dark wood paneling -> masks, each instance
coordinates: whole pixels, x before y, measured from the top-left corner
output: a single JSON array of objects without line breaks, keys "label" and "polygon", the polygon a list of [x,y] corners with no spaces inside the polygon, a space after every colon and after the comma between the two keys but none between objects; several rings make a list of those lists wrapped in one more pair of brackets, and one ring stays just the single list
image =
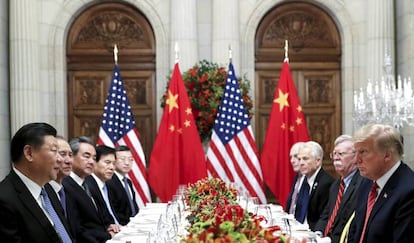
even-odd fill
[{"label": "dark wood paneling", "polygon": [[93,5],[83,11],[74,21],[69,31],[67,42],[67,64],[68,110],[69,138],[81,135],[91,136],[96,142],[102,118],[103,110],[114,68],[113,48],[116,43],[119,49],[118,56],[120,71],[138,130],[145,155],[149,158],[156,132],[155,103],[154,93],[156,80],[155,71],[155,40],[151,26],[143,14],[132,6],[125,3],[107,3]]}]

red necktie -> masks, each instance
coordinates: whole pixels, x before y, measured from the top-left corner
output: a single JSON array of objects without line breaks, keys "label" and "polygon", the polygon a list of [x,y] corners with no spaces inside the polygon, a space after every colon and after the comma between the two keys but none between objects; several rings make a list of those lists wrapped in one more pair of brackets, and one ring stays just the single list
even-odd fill
[{"label": "red necktie", "polygon": [[326,229],[325,227],[324,237],[326,237],[330,231],[333,225],[335,219],[338,212],[339,207],[342,199],[345,186],[344,180],[341,180],[339,189],[336,200],[334,208],[330,217],[327,224]]},{"label": "red necktie", "polygon": [[367,224],[371,212],[376,200],[378,193],[377,191],[378,187],[377,183],[374,181],[372,185],[371,189],[368,196],[367,208],[364,225],[361,235],[359,243],[362,243],[364,238]]}]

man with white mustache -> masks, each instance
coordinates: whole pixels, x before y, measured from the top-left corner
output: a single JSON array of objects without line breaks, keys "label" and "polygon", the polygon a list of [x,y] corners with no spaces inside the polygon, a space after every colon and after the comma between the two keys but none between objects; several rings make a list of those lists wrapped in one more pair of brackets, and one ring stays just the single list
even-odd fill
[{"label": "man with white mustache", "polygon": [[356,156],[354,146],[351,135],[341,135],[334,141],[334,149],[330,156],[333,161],[333,163],[335,170],[340,176],[332,185],[330,188],[328,205],[323,212],[314,230],[325,237],[330,237],[332,243],[340,242],[341,234],[345,226],[355,209],[355,197],[356,193],[355,192],[359,185],[361,178],[356,166]]}]

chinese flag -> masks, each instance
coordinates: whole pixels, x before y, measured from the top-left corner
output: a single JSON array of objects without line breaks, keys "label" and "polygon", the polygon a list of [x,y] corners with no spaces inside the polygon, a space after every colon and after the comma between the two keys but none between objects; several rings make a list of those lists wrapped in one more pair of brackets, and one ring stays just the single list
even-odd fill
[{"label": "chinese flag", "polygon": [[168,96],[154,146],[151,154],[148,179],[151,187],[163,203],[171,200],[179,185],[185,185],[189,183],[193,183],[207,176],[207,172],[204,151],[196,126],[189,101],[179,68],[178,63],[176,63],[168,89]]},{"label": "chinese flag", "polygon": [[309,135],[304,116],[293,80],[291,75],[287,57],[283,64],[278,84],[274,94],[274,98],[271,111],[266,135],[261,155],[261,164],[265,183],[276,197],[281,205],[285,208],[285,204],[288,197],[295,173],[291,165],[289,155],[290,149],[293,144],[300,141],[309,141]]}]

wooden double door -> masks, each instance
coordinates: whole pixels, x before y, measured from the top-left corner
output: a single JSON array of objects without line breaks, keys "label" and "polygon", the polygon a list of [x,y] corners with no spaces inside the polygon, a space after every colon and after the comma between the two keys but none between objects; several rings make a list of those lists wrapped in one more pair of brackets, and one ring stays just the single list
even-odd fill
[{"label": "wooden double door", "polygon": [[[67,64],[68,116],[69,138],[81,135],[91,136],[96,141],[101,123],[104,106],[114,67],[113,45],[117,43],[119,50],[119,65],[141,140],[145,155],[149,158],[156,135],[156,107],[159,103],[159,98],[155,96],[155,80],[163,77],[155,77],[155,37],[149,22],[139,10],[126,3],[110,3],[106,2],[94,5],[84,10],[74,21],[67,37]],[[296,2],[291,1],[276,6],[267,13],[258,26],[255,41],[255,93],[254,112],[256,139],[260,150],[265,136],[274,90],[277,84],[284,56],[284,41],[289,40],[289,57],[292,74],[304,111],[311,138],[321,144],[325,152],[325,168],[334,173],[329,157],[334,139],[341,133],[341,45],[338,31],[332,19],[321,9],[307,2]]]},{"label": "wooden double door", "polygon": [[135,120],[136,126],[140,134],[140,139],[145,155],[149,156],[156,132],[155,102],[155,40],[153,31],[148,21],[141,12],[130,5],[121,3],[100,3],[89,8],[79,15],[73,23],[68,35],[67,44],[67,79],[68,101],[68,116],[69,138],[82,135],[91,137],[96,142],[102,120],[103,111],[115,64],[113,51],[115,43],[119,49],[118,56],[118,62],[120,71]]}]

